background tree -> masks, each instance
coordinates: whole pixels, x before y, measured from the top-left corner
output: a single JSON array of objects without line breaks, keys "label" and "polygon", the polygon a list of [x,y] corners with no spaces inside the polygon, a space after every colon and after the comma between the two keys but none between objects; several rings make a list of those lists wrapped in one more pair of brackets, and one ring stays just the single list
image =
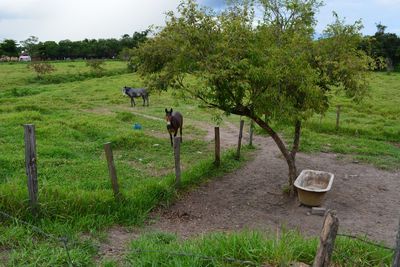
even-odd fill
[{"label": "background tree", "polygon": [[11,39],[5,39],[0,45],[2,52],[3,55],[10,57],[17,57],[19,53],[16,41],[15,41]]},{"label": "background tree", "polygon": [[361,47],[365,52],[376,60],[379,65],[383,58],[385,62],[384,66],[391,72],[394,68],[400,64],[400,38],[396,34],[392,33],[386,33],[385,31],[387,27],[379,23],[377,25],[377,29],[376,33],[372,36],[366,36],[361,44]]},{"label": "background tree", "polygon": [[40,42],[39,41],[38,37],[34,36],[30,36],[30,37],[23,41],[20,41],[21,46],[24,53],[31,56],[31,57],[35,57],[36,56],[35,49],[36,45]]},{"label": "background tree", "polygon": [[45,42],[39,42],[39,43],[36,47],[36,54],[41,60],[58,59],[59,53],[59,46],[56,42],[52,41],[47,41]]},{"label": "background tree", "polygon": [[[359,99],[365,94],[367,86],[366,73],[371,60],[363,52],[357,49],[361,36],[359,32],[361,26],[358,21],[353,25],[346,25],[336,17],[336,21],[325,30],[323,40],[313,41],[315,21],[314,15],[322,3],[316,0],[281,0],[235,1],[224,11],[217,14],[210,9],[199,7],[194,0],[183,0],[178,8],[179,15],[169,11],[166,26],[152,38],[140,46],[135,52],[135,60],[138,65],[138,70],[144,77],[148,86],[153,89],[164,90],[174,88],[200,99],[210,107],[218,108],[228,114],[237,114],[252,119],[272,137],[286,160],[289,169],[288,182],[292,193],[294,191],[293,182],[297,175],[295,159],[299,148],[302,123],[316,113],[323,114],[329,106],[328,92],[335,88],[342,88],[350,98]],[[284,122],[293,126],[293,140],[289,146],[273,128],[271,122]],[[264,18],[257,23],[255,18],[256,8],[260,8]],[[197,77],[197,83],[186,83],[186,77]],[[263,120],[265,114],[267,121]]]}]

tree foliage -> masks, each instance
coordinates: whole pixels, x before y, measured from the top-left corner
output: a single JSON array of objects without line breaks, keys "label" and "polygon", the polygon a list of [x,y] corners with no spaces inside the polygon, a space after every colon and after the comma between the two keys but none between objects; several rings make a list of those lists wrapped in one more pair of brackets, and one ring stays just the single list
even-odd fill
[{"label": "tree foliage", "polygon": [[[138,70],[144,77],[149,87],[160,90],[170,88],[179,89],[202,100],[211,107],[217,108],[225,112],[249,117],[267,131],[275,141],[286,160],[289,168],[289,184],[292,185],[297,173],[295,162],[295,157],[299,147],[300,132],[302,123],[316,113],[323,114],[329,106],[328,93],[334,88],[341,88],[348,96],[358,100],[365,95],[367,87],[366,73],[372,61],[363,52],[357,49],[361,36],[359,32],[361,24],[346,25],[338,18],[325,30],[323,39],[314,40],[315,13],[322,4],[317,0],[282,0],[234,1],[223,11],[217,14],[211,9],[200,7],[192,0],[183,0],[178,8],[178,14],[169,11],[165,27],[153,38],[136,49],[135,59],[138,64]],[[273,121],[291,123],[294,127],[294,138],[292,148],[288,147],[282,139],[270,126]],[[194,76],[198,79],[199,83],[187,83],[185,79]],[[255,16],[261,12],[262,18]],[[267,121],[262,120],[265,114]]]},{"label": "tree foliage", "polygon": [[[387,70],[391,71],[396,67],[400,65],[400,37],[393,33],[386,33],[385,31],[387,27],[381,24],[377,24],[377,29],[376,33],[372,36],[368,36],[364,37],[363,41],[360,46],[365,52],[375,59],[377,64],[387,68]],[[385,63],[386,64],[382,64],[382,58]]]},{"label": "tree foliage", "polygon": [[127,34],[124,35],[119,39],[112,38],[108,39],[86,39],[79,41],[62,40],[58,42],[52,41],[39,42],[38,37],[32,36],[25,40],[20,42],[21,46],[21,50],[33,57],[42,60],[72,59],[81,58],[89,58],[87,59],[95,58],[99,59],[106,58],[116,58],[123,48],[130,49],[138,46],[138,44],[147,40],[148,30],[140,32],[136,32],[131,36]]},{"label": "tree foliage", "polygon": [[18,55],[18,50],[17,46],[16,41],[15,41],[11,39],[4,39],[0,44],[0,57],[3,55],[10,57],[17,57]]}]

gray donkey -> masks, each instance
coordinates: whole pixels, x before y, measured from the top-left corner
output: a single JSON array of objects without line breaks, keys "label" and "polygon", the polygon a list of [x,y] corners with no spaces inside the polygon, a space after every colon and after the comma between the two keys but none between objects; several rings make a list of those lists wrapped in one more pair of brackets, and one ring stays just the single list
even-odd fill
[{"label": "gray donkey", "polygon": [[125,86],[124,87],[121,92],[125,95],[129,96],[131,99],[131,106],[135,106],[136,105],[134,99],[135,98],[142,97],[143,101],[143,105],[144,107],[147,100],[147,106],[149,106],[149,98],[148,100],[149,94],[145,88],[133,88]]}]

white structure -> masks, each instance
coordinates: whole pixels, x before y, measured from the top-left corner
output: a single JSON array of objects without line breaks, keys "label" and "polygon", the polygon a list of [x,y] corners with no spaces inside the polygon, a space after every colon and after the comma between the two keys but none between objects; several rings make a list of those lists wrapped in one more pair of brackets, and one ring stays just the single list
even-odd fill
[{"label": "white structure", "polygon": [[31,57],[28,55],[22,55],[19,57],[19,61],[31,61]]}]

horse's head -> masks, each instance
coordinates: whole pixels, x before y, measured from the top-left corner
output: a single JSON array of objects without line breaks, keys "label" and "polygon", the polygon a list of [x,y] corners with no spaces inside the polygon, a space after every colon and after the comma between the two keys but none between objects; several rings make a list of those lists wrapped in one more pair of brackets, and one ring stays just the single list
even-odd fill
[{"label": "horse's head", "polygon": [[122,93],[124,96],[128,94],[127,93],[128,87],[124,86],[122,89]]},{"label": "horse's head", "polygon": [[173,109],[171,108],[169,112],[166,107],[165,111],[166,113],[165,118],[167,123],[167,127],[171,125],[172,115]]}]

